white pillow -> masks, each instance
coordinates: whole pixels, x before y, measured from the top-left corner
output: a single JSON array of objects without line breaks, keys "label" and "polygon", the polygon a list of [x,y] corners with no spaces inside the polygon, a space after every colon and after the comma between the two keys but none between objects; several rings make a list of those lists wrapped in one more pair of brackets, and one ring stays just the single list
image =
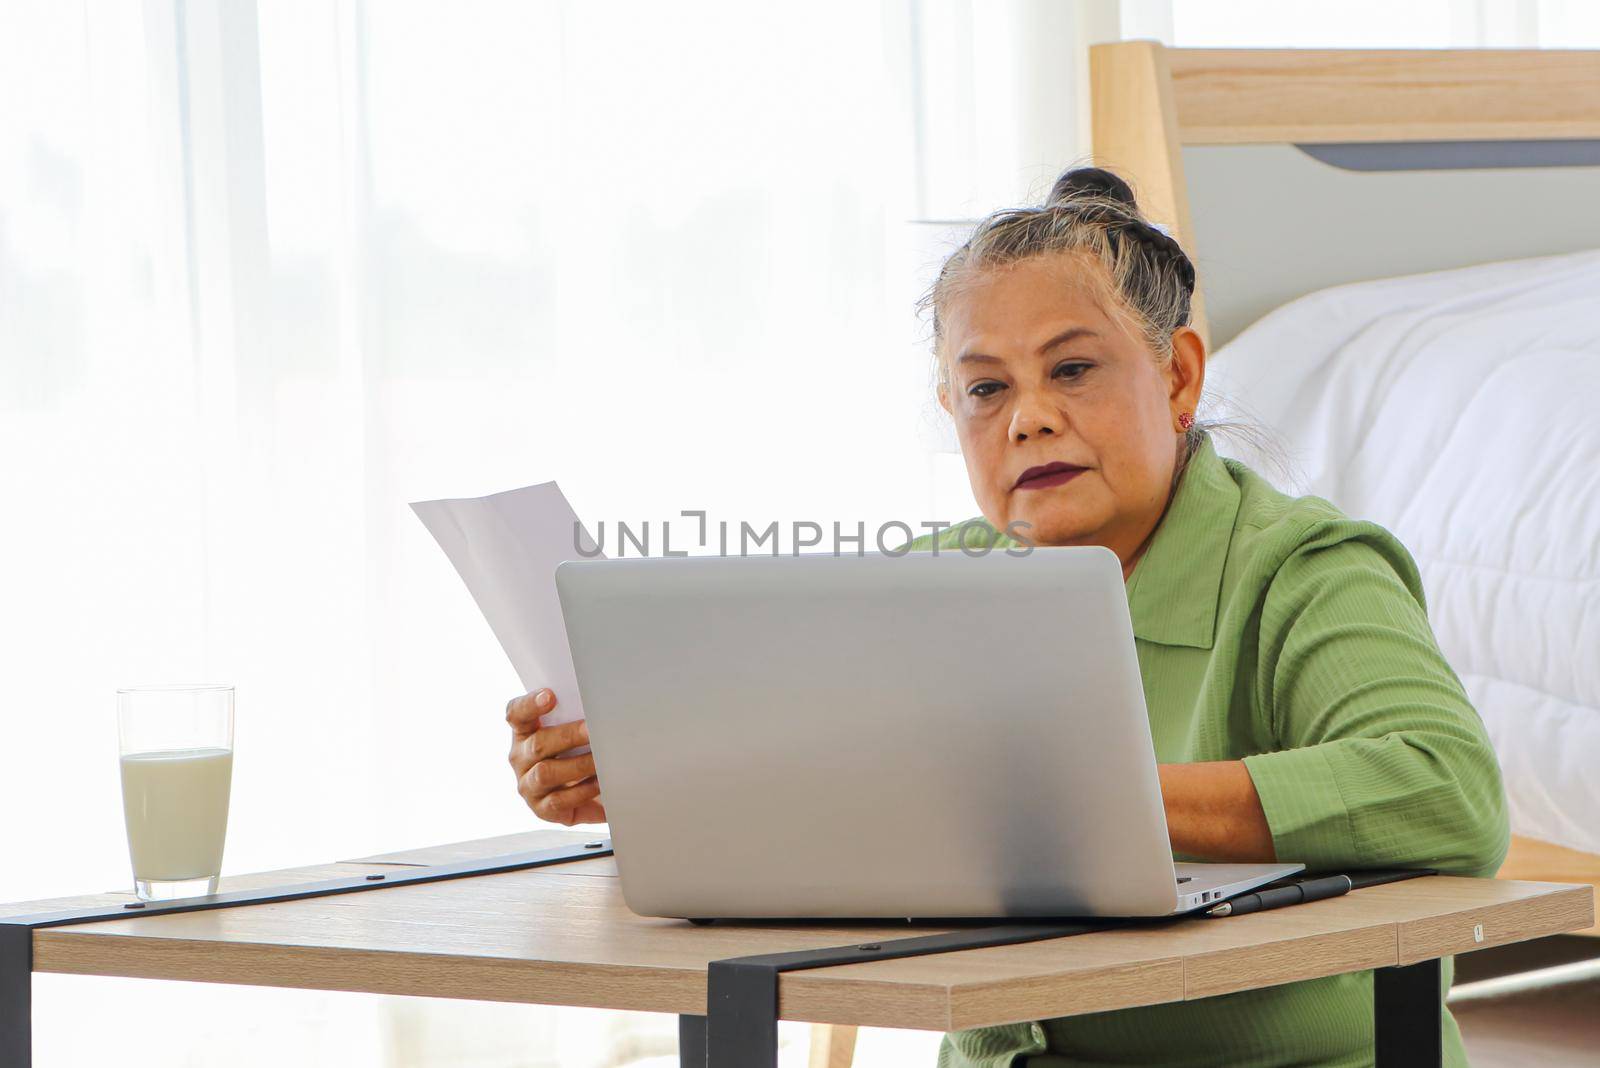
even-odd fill
[{"label": "white pillow", "polygon": [[1434,631],[1492,734],[1505,771],[1514,832],[1600,854],[1600,251],[1345,285],[1308,295],[1269,314],[1217,353],[1208,370],[1208,417],[1236,415],[1267,426],[1290,454],[1286,472],[1254,449],[1219,436],[1218,449],[1246,461],[1290,492],[1321,495],[1352,516],[1374,520],[1393,531],[1419,561]]}]

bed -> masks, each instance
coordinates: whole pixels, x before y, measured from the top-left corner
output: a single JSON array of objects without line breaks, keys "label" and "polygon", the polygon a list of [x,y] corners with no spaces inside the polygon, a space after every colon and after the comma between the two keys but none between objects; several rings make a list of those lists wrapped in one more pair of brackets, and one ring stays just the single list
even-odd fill
[{"label": "bed", "polygon": [[1212,412],[1268,427],[1283,448],[1275,458],[1245,444],[1221,450],[1260,463],[1288,490],[1315,493],[1395,531],[1418,560],[1439,642],[1484,718],[1504,768],[1514,838],[1501,877],[1600,884],[1600,657],[1600,123],[1600,51],[1338,51],[1168,49],[1152,42],[1121,42],[1091,50],[1094,161],[1130,177],[1147,212],[1174,232],[1199,265],[1197,325],[1217,353],[1207,375]]}]

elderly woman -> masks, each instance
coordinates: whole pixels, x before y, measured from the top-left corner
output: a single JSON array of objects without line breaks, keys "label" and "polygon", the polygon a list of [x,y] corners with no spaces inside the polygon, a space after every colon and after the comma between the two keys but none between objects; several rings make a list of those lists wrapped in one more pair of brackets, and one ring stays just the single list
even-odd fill
[{"label": "elderly woman", "polygon": [[[1208,430],[1195,422],[1208,353],[1189,321],[1195,271],[1179,245],[1143,218],[1125,182],[1089,167],[1062,175],[1045,206],[1002,211],[986,219],[946,263],[931,293],[940,400],[954,422],[982,517],[938,536],[941,546],[1009,543],[1004,531],[1044,546],[1103,544],[1122,559],[1173,852],[1183,860],[1303,862],[1312,871],[1408,866],[1492,876],[1507,849],[1509,830],[1498,766],[1483,727],[1431,633],[1418,568],[1404,546],[1377,524],[1346,517],[1324,499],[1286,497],[1243,464],[1217,455]],[[1187,1002],[962,1032],[946,1036],[938,1064],[952,1068],[1089,1065],[1362,1065],[1373,1059],[1370,971]],[[519,791],[539,817],[566,824],[605,819],[592,757],[560,755],[589,740],[582,722],[538,729],[556,696],[545,689],[514,700],[508,710]],[[1459,1032],[1446,1009],[1441,1016],[1447,1064],[1465,1064]]]}]

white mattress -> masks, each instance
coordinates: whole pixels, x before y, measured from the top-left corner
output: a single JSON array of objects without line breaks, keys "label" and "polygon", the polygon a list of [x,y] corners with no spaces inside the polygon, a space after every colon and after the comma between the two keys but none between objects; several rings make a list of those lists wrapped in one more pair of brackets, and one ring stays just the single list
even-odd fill
[{"label": "white mattress", "polygon": [[1347,285],[1306,296],[1269,314],[1217,353],[1208,371],[1206,417],[1242,416],[1269,429],[1292,461],[1285,471],[1252,445],[1219,435],[1219,450],[1243,459],[1291,492],[1322,495],[1349,514],[1378,521],[1398,535],[1420,564],[1434,631],[1494,739],[1505,774],[1514,833],[1600,854],[1600,251]]}]

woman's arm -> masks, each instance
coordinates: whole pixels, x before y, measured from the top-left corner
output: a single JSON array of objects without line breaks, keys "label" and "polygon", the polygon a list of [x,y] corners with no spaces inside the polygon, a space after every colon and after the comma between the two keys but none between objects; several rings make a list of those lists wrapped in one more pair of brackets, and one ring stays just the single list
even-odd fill
[{"label": "woman's arm", "polygon": [[1275,860],[1273,839],[1268,821],[1250,774],[1242,761],[1220,761],[1189,764],[1162,764],[1158,769],[1170,839],[1174,852],[1208,860],[1230,862],[1270,862]]},{"label": "woman's arm", "polygon": [[1304,862],[1310,870],[1355,867],[1426,866],[1461,874],[1492,875],[1502,860],[1509,841],[1508,814],[1497,760],[1480,719],[1438,646],[1427,617],[1420,576],[1410,555],[1390,533],[1373,523],[1339,518],[1320,522],[1305,531],[1270,583],[1261,611],[1256,693],[1276,751],[1244,757],[1280,860]]}]

